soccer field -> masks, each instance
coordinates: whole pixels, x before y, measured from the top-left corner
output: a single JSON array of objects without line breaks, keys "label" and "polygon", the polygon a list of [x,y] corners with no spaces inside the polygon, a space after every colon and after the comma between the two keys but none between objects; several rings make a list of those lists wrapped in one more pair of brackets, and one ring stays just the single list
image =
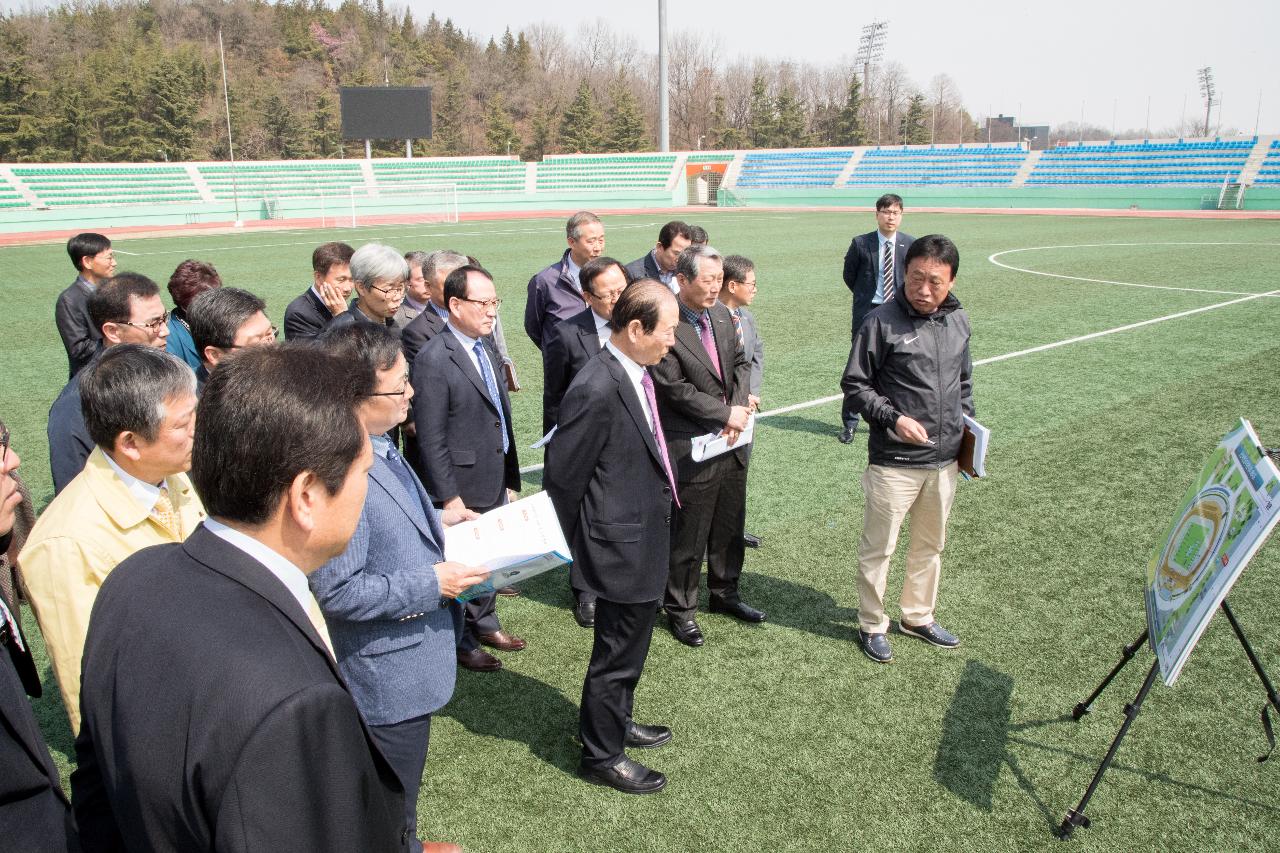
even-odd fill
[{"label": "soccer field", "polygon": [[[654,797],[630,797],[577,780],[576,713],[592,637],[573,623],[564,573],[537,578],[499,606],[505,626],[530,642],[495,675],[461,672],[454,700],[437,715],[419,810],[422,837],[457,841],[472,851],[919,850],[1021,850],[1056,846],[1051,831],[1077,802],[1151,662],[1145,649],[1080,723],[1068,716],[1143,629],[1142,583],[1149,554],[1218,438],[1244,415],[1267,445],[1280,445],[1280,264],[1280,222],[911,213],[902,226],[910,234],[946,233],[962,252],[954,293],[971,315],[977,417],[994,431],[986,480],[962,483],[952,513],[939,598],[939,620],[964,640],[952,653],[892,633],[896,662],[877,667],[856,646],[855,552],[863,508],[858,479],[866,463],[865,429],[850,447],[837,443],[839,376],[849,351],[850,297],[839,272],[850,238],[874,227],[871,214],[746,211],[691,213],[721,252],[749,255],[756,263],[760,292],[754,308],[766,346],[763,410],[751,464],[747,526],[765,545],[747,554],[742,596],[770,614],[761,627],[702,613],[706,647],[687,649],[659,626],[635,700],[638,720],[672,725],[674,743],[636,757],[669,775],[668,790]],[[1258,719],[1265,695],[1229,628],[1217,617],[1173,688],[1155,687],[1087,812],[1094,824],[1074,836],[1079,849],[1273,850],[1280,835],[1280,758],[1258,765],[1266,746]],[[525,389],[512,397],[522,466],[537,466],[541,411],[541,359],[521,330],[527,280],[564,250],[563,219],[116,240],[119,269],[145,273],[162,285],[186,257],[212,262],[227,283],[259,293],[278,324],[288,301],[309,285],[309,252],[323,240],[382,241],[402,251],[453,248],[476,256],[495,274],[508,344]],[[66,359],[53,324],[53,300],[75,275],[61,245],[0,248],[9,319],[0,346],[0,408],[40,508],[51,495],[44,429],[49,405],[66,380]],[[1280,646],[1269,620],[1280,608],[1280,544],[1262,548],[1230,599],[1273,679],[1280,679]],[[609,254],[626,263],[649,249],[666,215],[605,216]],[[74,749],[48,665],[45,698],[35,703],[52,750],[66,772]],[[903,547],[890,574],[889,601],[897,602]],[[539,472],[529,471],[525,493],[538,488]]]}]

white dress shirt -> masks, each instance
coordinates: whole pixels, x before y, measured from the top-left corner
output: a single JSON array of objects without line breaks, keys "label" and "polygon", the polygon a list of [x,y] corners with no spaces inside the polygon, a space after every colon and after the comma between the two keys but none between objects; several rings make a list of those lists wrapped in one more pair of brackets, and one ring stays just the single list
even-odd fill
[{"label": "white dress shirt", "polygon": [[654,429],[654,413],[650,411],[647,396],[642,384],[642,378],[646,369],[636,363],[618,349],[610,340],[604,345],[615,356],[624,369],[631,383],[640,403],[640,408],[644,413],[652,433]]},{"label": "white dress shirt", "polygon": [[[883,270],[884,246],[887,241],[892,247],[891,254],[896,272],[896,240],[897,234],[888,237],[877,230],[878,241],[877,246],[876,269],[876,293],[872,300],[873,304],[881,304],[884,300],[884,281]],[[902,282],[895,282],[895,289],[901,286]]]},{"label": "white dress shirt", "polygon": [[111,467],[126,487],[131,495],[149,516],[153,512],[162,490],[160,485],[153,485],[140,480],[123,470],[115,461],[110,454],[104,450],[103,454]]},{"label": "white dress shirt", "polygon": [[262,565],[281,582],[297,601],[303,612],[310,618],[315,606],[313,597],[309,588],[306,576],[296,565],[263,543],[212,518],[207,518],[204,522],[205,529],[232,545]]}]

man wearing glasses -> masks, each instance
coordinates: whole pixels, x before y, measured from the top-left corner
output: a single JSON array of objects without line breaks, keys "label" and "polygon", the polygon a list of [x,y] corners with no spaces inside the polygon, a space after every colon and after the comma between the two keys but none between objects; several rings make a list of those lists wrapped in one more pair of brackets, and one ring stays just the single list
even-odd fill
[{"label": "man wearing glasses", "polygon": [[[508,491],[520,489],[519,466],[509,400],[495,355],[481,339],[491,332],[500,304],[491,275],[481,267],[469,264],[457,268],[445,279],[444,296],[449,312],[446,329],[428,341],[417,355],[411,372],[414,394],[413,407],[420,454],[428,491],[443,510],[471,510],[482,513],[506,504]],[[481,644],[505,651],[520,651],[526,642],[504,631],[495,613],[495,596],[491,593],[466,602],[466,629],[458,635],[458,663],[468,669],[487,672],[501,669],[501,661],[481,648]]]},{"label": "man wearing glasses", "polygon": [[[92,325],[101,333],[103,348],[129,343],[164,349],[168,335],[168,313],[165,309],[157,285],[144,275],[126,272],[107,280],[89,297],[88,309]],[[79,373],[75,373],[50,408],[47,432],[55,496],[82,470],[94,446],[82,413]]]},{"label": "man wearing glasses", "polygon": [[199,393],[213,370],[221,360],[240,348],[275,343],[278,331],[265,314],[266,302],[250,292],[235,288],[222,288],[203,293],[192,302],[188,309],[188,319],[195,348],[203,363],[196,373]]},{"label": "man wearing glasses", "polygon": [[83,469],[48,506],[35,525],[20,557],[21,573],[49,653],[74,734],[80,725],[81,659],[92,605],[105,578],[123,559],[148,546],[182,542],[205,516],[202,505],[185,473],[190,467],[195,421],[195,376],[185,362],[160,348],[138,344],[121,344],[107,349],[78,374],[85,422],[96,446]]}]

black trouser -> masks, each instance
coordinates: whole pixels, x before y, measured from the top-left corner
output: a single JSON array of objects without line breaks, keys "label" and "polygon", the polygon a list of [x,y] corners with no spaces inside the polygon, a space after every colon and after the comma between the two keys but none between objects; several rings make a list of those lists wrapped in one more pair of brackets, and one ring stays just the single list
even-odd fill
[{"label": "black trouser", "polygon": [[371,735],[403,786],[405,793],[405,821],[410,831],[406,840],[406,850],[412,853],[421,853],[423,843],[417,837],[417,802],[427,755],[432,715],[428,714],[397,723],[380,726],[369,726]]},{"label": "black trouser", "polygon": [[733,603],[739,600],[738,584],[744,561],[744,532],[747,470],[731,453],[700,464],[712,469],[700,471],[699,481],[679,483],[678,492],[681,506],[674,515],[671,542],[671,557],[664,606],[668,613],[679,619],[692,619],[697,609],[702,559],[706,554],[709,595],[715,603]]},{"label": "black trouser", "polygon": [[[859,414],[853,405],[852,398],[847,394],[842,398],[841,413],[841,420],[844,427],[851,430],[856,430],[859,420]],[[852,318],[851,327],[851,340],[855,338],[865,316],[860,317],[855,313]],[[852,357],[852,347],[850,356]]]},{"label": "black trouser", "polygon": [[656,612],[656,601],[623,604],[597,598],[593,649],[582,692],[579,733],[583,745],[582,764],[586,767],[608,767],[624,756],[625,731],[632,714],[635,688],[641,676],[649,649]]}]

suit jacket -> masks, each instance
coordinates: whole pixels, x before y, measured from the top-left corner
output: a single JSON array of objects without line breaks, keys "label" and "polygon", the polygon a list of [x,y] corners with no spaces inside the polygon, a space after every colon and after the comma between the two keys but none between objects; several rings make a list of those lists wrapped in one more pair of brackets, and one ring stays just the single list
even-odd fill
[{"label": "suit jacket", "polygon": [[467,507],[489,507],[501,503],[504,488],[520,489],[519,465],[508,397],[499,366],[488,347],[481,348],[490,361],[506,424],[509,451],[504,455],[501,424],[483,379],[453,332],[446,331],[429,340],[416,357],[411,373],[414,392],[413,406],[421,465],[427,476],[427,489],[435,499],[444,502],[460,495]]},{"label": "suit jacket", "polygon": [[750,393],[758,397],[761,393],[763,372],[764,352],[764,343],[758,332],[757,323],[753,313],[746,307],[740,307],[738,311],[743,340],[743,349],[746,354],[751,366],[749,385]]},{"label": "suit jacket", "polygon": [[644,405],[619,360],[606,348],[593,357],[573,381],[563,401],[559,426],[547,449],[546,486],[574,556],[571,572],[572,586],[617,603],[640,603],[661,599],[667,578],[672,496],[657,444],[644,412]]},{"label": "suit jacket", "polygon": [[336,665],[296,598],[262,563],[202,527],[183,543],[146,549],[125,561],[104,584],[95,607],[85,650],[84,724],[76,741],[77,768],[71,779],[73,804],[87,851],[157,850],[260,851],[401,851],[406,838],[402,786],[372,740]]},{"label": "suit jacket", "polygon": [[[11,636],[3,646],[8,654],[0,654],[0,766],[5,770],[0,775],[0,837],[7,849],[37,853],[79,851],[69,802],[62,790],[58,772],[45,743],[27,696],[39,697],[42,691],[29,648],[19,629],[17,640]],[[16,603],[0,591],[0,597],[15,619],[22,617]],[[0,551],[7,550],[10,536],[0,536]]]},{"label": "suit jacket", "polygon": [[55,400],[49,412],[47,427],[50,465],[55,495],[59,494],[83,469],[86,461],[95,446],[84,420],[80,397],[79,376],[78,372],[67,384]]},{"label": "suit jacket", "polygon": [[81,659],[92,607],[103,581],[124,559],[147,546],[183,541],[205,516],[202,506],[186,474],[176,474],[165,480],[169,496],[179,516],[179,535],[169,532],[142,508],[116,474],[101,449],[94,448],[83,471],[48,506],[32,530],[20,556],[20,572],[33,610],[37,618],[70,721],[73,734],[80,726]]},{"label": "suit jacket", "polygon": [[641,257],[625,265],[625,269],[630,281],[634,281],[643,278],[649,278],[661,281],[661,271],[654,257],[654,252],[651,250]]},{"label": "suit jacket", "polygon": [[397,310],[392,318],[395,325],[398,329],[402,329],[406,326],[422,312],[410,306],[406,299]]},{"label": "suit jacket", "polygon": [[92,358],[101,347],[102,342],[101,331],[93,325],[88,312],[88,300],[94,289],[83,277],[78,276],[76,280],[58,296],[55,306],[55,322],[68,356],[69,364],[69,378],[75,376]]},{"label": "suit jacket", "polygon": [[310,288],[290,302],[285,311],[283,325],[286,340],[302,340],[316,338],[325,328],[334,317],[320,298]]},{"label": "suit jacket", "polygon": [[379,726],[393,724],[436,711],[447,703],[454,690],[456,667],[454,608],[442,597],[432,565],[444,559],[444,535],[439,516],[422,484],[411,474],[416,493],[409,495],[385,458],[375,451],[366,500],[356,530],[345,551],[309,576],[309,583],[325,616],[340,669],[367,724]]},{"label": "suit jacket", "polygon": [[543,348],[556,325],[578,313],[587,306],[568,271],[569,250],[566,250],[560,261],[542,270],[530,279],[524,317],[524,326],[527,334],[539,350]]},{"label": "suit jacket", "polygon": [[[844,282],[853,294],[853,329],[855,333],[862,321],[875,306],[872,301],[876,293],[876,280],[880,264],[878,230],[854,237],[845,257],[843,271]],[[899,231],[895,234],[894,261],[895,288],[902,286],[905,281],[905,256],[915,238]]]},{"label": "suit jacket", "polygon": [[[694,436],[721,431],[729,419],[731,405],[746,406],[751,366],[743,349],[738,347],[731,318],[727,308],[718,302],[710,308],[712,327],[723,378],[718,378],[696,329],[682,318],[676,329],[675,344],[660,363],[650,368],[655,384],[665,436],[680,482],[696,482],[714,476],[714,466],[692,462],[691,440]],[[747,458],[745,446],[727,455],[745,466]]]},{"label": "suit jacket", "polygon": [[543,350],[544,380],[543,407],[543,434],[556,424],[560,403],[572,380],[585,364],[601,350],[594,311],[589,308],[557,326]]},{"label": "suit jacket", "polygon": [[392,318],[381,320],[372,318],[359,309],[354,299],[349,305],[347,311],[333,317],[324,330],[335,329],[358,323],[366,323],[372,325],[380,325],[389,329],[399,338],[400,330]]},{"label": "suit jacket", "polygon": [[401,329],[400,335],[402,348],[407,362],[411,369],[419,352],[426,343],[446,328],[445,320],[437,314],[433,308],[429,307]]}]

